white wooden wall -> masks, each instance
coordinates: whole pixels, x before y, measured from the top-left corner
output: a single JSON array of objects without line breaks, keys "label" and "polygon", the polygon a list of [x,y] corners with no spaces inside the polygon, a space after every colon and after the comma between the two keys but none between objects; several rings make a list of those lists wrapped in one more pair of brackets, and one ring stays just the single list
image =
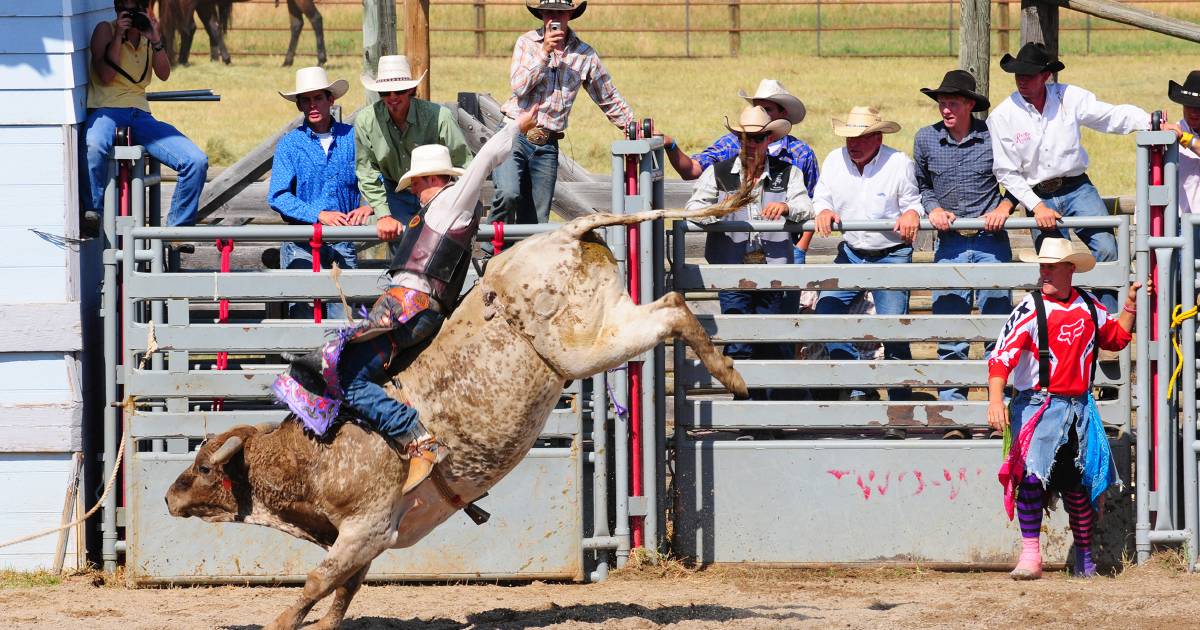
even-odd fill
[{"label": "white wooden wall", "polygon": [[[84,384],[80,364],[83,343],[82,324],[96,314],[95,273],[81,281],[81,256],[96,249],[72,242],[78,235],[78,126],[86,117],[87,47],[94,25],[113,16],[111,0],[0,0],[0,117],[0,423],[0,542],[59,524],[74,452],[82,450]],[[53,536],[0,550],[0,568],[36,569],[52,566],[56,540]],[[74,566],[74,551],[69,551],[66,566]],[[84,266],[96,265],[99,260],[85,258]]]}]

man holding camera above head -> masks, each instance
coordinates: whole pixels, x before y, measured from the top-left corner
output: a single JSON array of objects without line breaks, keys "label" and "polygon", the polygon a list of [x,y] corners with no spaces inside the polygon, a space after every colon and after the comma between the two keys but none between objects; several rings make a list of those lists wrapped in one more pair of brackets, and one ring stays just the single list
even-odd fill
[{"label": "man holding camera above head", "polygon": [[377,219],[377,236],[382,240],[394,240],[421,207],[417,198],[411,191],[398,189],[398,183],[403,174],[410,170],[413,150],[421,145],[438,144],[447,147],[454,167],[463,169],[471,162],[471,153],[451,111],[433,102],[415,98],[417,86],[425,79],[425,73],[414,79],[407,58],[401,54],[380,56],[376,77],[362,76],[361,81],[365,89],[378,93],[380,101],[359,111],[354,124],[356,153],[355,160],[358,185],[365,203],[371,207]]},{"label": "man holding camera above head", "polygon": [[150,155],[178,173],[178,179],[166,223],[171,226],[194,225],[208,166],[207,156],[191,141],[171,125],[156,119],[151,115],[145,92],[154,75],[164,82],[170,77],[171,67],[163,46],[158,21],[147,13],[148,0],[116,0],[114,6],[117,16],[115,21],[98,23],[93,32],[90,45],[89,83],[87,93],[88,116],[84,128],[86,144],[86,168],[85,203],[84,232],[98,231],[108,173],[108,163],[117,128],[130,127],[134,144],[142,145]]},{"label": "man holding camera above head", "polygon": [[572,0],[528,0],[527,9],[543,22],[543,27],[521,35],[515,44],[511,68],[512,96],[501,109],[510,118],[537,105],[540,110],[536,127],[514,140],[511,158],[493,172],[495,191],[489,221],[527,224],[548,222],[557,175],[559,143],[568,124],[567,120],[580,89],[585,89],[614,125],[623,130],[635,120],[632,110],[613,85],[611,78],[594,49],[579,38],[568,24],[586,11],[587,1],[583,0],[576,6]]}]

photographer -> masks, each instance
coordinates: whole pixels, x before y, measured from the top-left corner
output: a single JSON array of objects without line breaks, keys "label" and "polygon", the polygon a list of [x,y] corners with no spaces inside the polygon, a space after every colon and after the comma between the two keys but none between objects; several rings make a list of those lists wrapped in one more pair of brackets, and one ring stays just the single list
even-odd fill
[{"label": "photographer", "polygon": [[535,106],[541,108],[536,127],[514,141],[511,158],[494,171],[495,194],[489,220],[511,223],[544,223],[548,221],[557,176],[559,141],[564,135],[569,114],[580,89],[585,89],[614,125],[623,131],[634,119],[633,112],[612,84],[611,78],[594,49],[579,38],[568,24],[583,15],[587,5],[585,0],[576,5],[570,0],[528,0],[527,9],[543,23],[543,27],[521,35],[515,44],[511,68],[512,96],[501,109],[510,119]]},{"label": "photographer", "polygon": [[178,173],[178,179],[166,224],[173,226],[194,224],[201,192],[208,168],[207,156],[174,127],[152,117],[145,92],[152,80],[151,73],[163,82],[170,77],[171,66],[163,46],[158,22],[147,10],[148,0],[115,0],[116,20],[98,24],[93,32],[90,45],[89,83],[87,94],[88,115],[84,129],[87,162],[85,192],[85,233],[94,233],[98,228],[108,170],[108,162],[117,128],[130,127],[134,143],[144,146],[149,154]]}]

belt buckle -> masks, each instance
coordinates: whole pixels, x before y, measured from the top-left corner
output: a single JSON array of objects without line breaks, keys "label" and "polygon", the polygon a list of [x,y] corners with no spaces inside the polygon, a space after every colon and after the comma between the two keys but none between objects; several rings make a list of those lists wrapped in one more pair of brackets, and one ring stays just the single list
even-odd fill
[{"label": "belt buckle", "polygon": [[1041,191],[1045,193],[1053,193],[1063,186],[1063,178],[1060,177],[1056,177],[1042,182],[1038,185]]},{"label": "belt buckle", "polygon": [[982,230],[978,229],[960,229],[956,231],[958,232],[959,236],[967,238],[972,238],[978,235]]},{"label": "belt buckle", "polygon": [[550,139],[550,132],[542,127],[533,127],[526,132],[526,137],[528,141],[536,145],[541,146],[545,145]]},{"label": "belt buckle", "polygon": [[765,264],[766,260],[765,253],[761,250],[754,250],[744,254],[742,261],[743,264]]}]

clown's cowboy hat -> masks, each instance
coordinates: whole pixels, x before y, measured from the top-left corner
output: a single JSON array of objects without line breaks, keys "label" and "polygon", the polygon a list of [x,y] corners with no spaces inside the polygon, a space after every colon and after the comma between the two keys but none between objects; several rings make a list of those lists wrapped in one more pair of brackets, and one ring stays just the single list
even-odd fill
[{"label": "clown's cowboy hat", "polygon": [[534,16],[541,19],[541,10],[572,11],[571,20],[579,18],[586,11],[587,5],[587,0],[583,0],[577,5],[571,0],[527,0],[526,7]]},{"label": "clown's cowboy hat", "polygon": [[290,92],[279,92],[280,96],[290,101],[295,102],[300,94],[317,91],[328,91],[335,100],[345,95],[348,90],[348,81],[341,79],[330,82],[323,67],[316,66],[297,69],[295,79],[295,90]]},{"label": "clown's cowboy hat", "polygon": [[1081,273],[1089,271],[1095,267],[1097,259],[1089,252],[1074,252],[1069,239],[1051,237],[1044,239],[1039,252],[1025,251],[1020,254],[1020,261],[1028,263],[1052,263],[1067,262],[1072,264],[1076,272]]},{"label": "clown's cowboy hat", "polygon": [[763,79],[753,95],[746,94],[743,90],[739,90],[738,95],[753,106],[755,100],[768,100],[780,106],[785,112],[787,120],[793,124],[798,124],[805,118],[806,108],[802,101],[788,92],[786,88],[777,80],[769,79]]},{"label": "clown's cowboy hat", "polygon": [[412,179],[422,176],[441,175],[453,177],[460,177],[465,171],[461,168],[454,167],[451,161],[449,149],[445,146],[438,144],[430,144],[416,147],[411,154],[410,169],[400,179],[396,189],[397,193],[404,190],[410,186]]},{"label": "clown's cowboy hat", "polygon": [[737,134],[751,134],[768,133],[772,141],[782,138],[791,130],[791,123],[785,119],[772,120],[769,114],[761,106],[750,106],[743,109],[736,124],[731,124],[728,117],[725,117],[725,127],[730,131]]},{"label": "clown's cowboy hat", "polygon": [[361,77],[362,85],[368,90],[375,92],[385,92],[404,91],[416,88],[424,79],[427,73],[423,73],[420,77],[413,79],[411,69],[407,58],[403,55],[386,55],[379,58],[376,76],[372,78],[365,74]]},{"label": "clown's cowboy hat", "polygon": [[894,133],[900,130],[900,125],[896,122],[882,120],[878,110],[873,107],[857,106],[852,108],[844,120],[835,118],[832,119],[833,133],[839,137],[850,138],[862,136],[877,132],[884,133]]}]

